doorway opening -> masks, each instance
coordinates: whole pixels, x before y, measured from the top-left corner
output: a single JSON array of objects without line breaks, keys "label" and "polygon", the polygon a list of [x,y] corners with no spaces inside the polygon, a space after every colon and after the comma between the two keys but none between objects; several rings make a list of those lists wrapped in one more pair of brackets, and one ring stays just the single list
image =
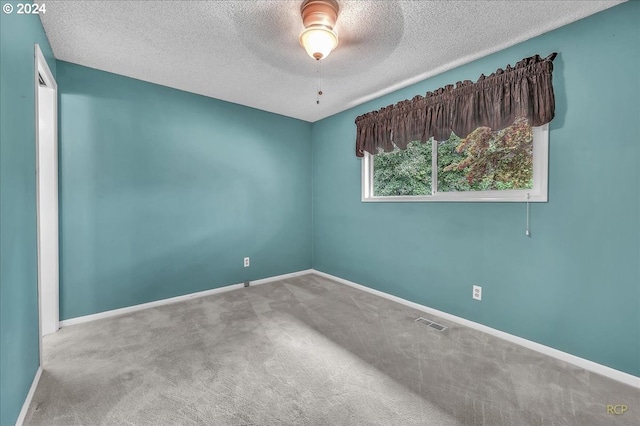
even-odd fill
[{"label": "doorway opening", "polygon": [[35,44],[35,95],[36,117],[35,123],[36,135],[36,177],[37,199],[37,240],[38,262],[38,291],[40,350],[40,361],[42,365],[42,337],[59,330],[59,251],[58,192],[58,149],[57,126],[57,85],[39,46]]}]

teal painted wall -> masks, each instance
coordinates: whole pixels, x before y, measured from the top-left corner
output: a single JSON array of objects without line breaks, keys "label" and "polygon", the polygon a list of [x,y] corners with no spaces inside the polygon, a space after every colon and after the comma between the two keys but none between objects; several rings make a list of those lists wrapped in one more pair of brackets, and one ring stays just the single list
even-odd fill
[{"label": "teal painted wall", "polygon": [[[636,375],[640,375],[640,190],[639,70],[640,66],[640,2],[629,2],[313,124],[312,130],[313,158],[313,264],[316,269],[540,343]],[[525,206],[520,203],[360,203],[360,161],[354,156],[355,116],[445,85],[489,73],[533,54],[546,55],[555,51],[560,53],[555,61],[554,84],[557,100],[557,115],[550,125],[549,202],[532,205],[532,238],[525,237]],[[483,302],[471,300],[472,284],[483,285]]]},{"label": "teal painted wall", "polygon": [[[64,62],[57,62],[60,98],[61,272],[61,318],[66,319],[238,283],[311,268],[311,155],[309,123]],[[244,256],[251,256],[251,268],[243,268]]]},{"label": "teal painted wall", "polygon": [[34,15],[21,15],[0,13],[0,351],[0,425],[11,425],[15,423],[39,365],[37,285],[37,253],[36,230],[35,129],[34,44],[39,44],[52,70],[55,75],[55,62],[39,18]]}]

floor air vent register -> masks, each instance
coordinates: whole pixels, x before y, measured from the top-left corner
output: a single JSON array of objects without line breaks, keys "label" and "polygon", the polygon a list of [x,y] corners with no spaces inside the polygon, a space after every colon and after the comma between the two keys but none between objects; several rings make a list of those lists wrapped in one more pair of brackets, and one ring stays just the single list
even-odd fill
[{"label": "floor air vent register", "polygon": [[448,328],[447,327],[423,317],[415,318],[415,322],[428,326],[438,331],[443,331]]}]

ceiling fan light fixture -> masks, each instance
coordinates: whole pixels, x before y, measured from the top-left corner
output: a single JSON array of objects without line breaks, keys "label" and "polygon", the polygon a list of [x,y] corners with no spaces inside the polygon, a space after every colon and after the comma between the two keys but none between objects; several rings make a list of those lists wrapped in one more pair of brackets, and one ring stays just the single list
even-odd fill
[{"label": "ceiling fan light fixture", "polygon": [[337,1],[333,0],[305,0],[301,6],[301,14],[305,28],[300,35],[300,43],[311,57],[317,60],[325,59],[338,44],[338,36],[333,29],[337,19],[339,8]]},{"label": "ceiling fan light fixture", "polygon": [[334,50],[338,43],[338,38],[336,33],[330,29],[319,27],[312,27],[304,30],[300,35],[300,42],[309,56],[317,60],[325,58]]}]

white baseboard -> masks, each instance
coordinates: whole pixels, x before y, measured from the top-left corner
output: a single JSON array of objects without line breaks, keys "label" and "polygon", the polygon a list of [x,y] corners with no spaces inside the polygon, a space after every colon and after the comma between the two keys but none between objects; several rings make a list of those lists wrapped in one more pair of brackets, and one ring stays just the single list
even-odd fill
[{"label": "white baseboard", "polygon": [[[102,312],[60,321],[60,327],[65,327],[97,320],[101,319],[114,317],[155,307],[165,305],[181,302],[192,299],[221,293],[243,288],[245,284],[234,284],[208,290],[160,300],[131,306]],[[252,286],[308,274],[312,273],[313,269],[305,270],[257,280],[250,282]]]},{"label": "white baseboard", "polygon": [[330,279],[339,283],[353,287],[358,289],[393,301],[407,306],[463,325],[489,334],[502,339],[519,345],[546,355],[569,363],[620,382],[627,384],[636,388],[640,388],[640,377],[635,376],[562,351],[501,331],[454,315],[406,300],[338,277],[316,270],[312,270],[314,274]]},{"label": "white baseboard", "polygon": [[43,371],[42,367],[39,366],[27,395],[15,424],[17,426],[22,426],[26,416],[27,412],[32,400],[34,395],[41,376]]},{"label": "white baseboard", "polygon": [[309,270],[304,270],[292,273],[275,276],[257,280],[251,281],[251,285],[258,285],[267,283],[280,280],[306,275],[313,273],[315,271],[312,269],[307,269]]}]

